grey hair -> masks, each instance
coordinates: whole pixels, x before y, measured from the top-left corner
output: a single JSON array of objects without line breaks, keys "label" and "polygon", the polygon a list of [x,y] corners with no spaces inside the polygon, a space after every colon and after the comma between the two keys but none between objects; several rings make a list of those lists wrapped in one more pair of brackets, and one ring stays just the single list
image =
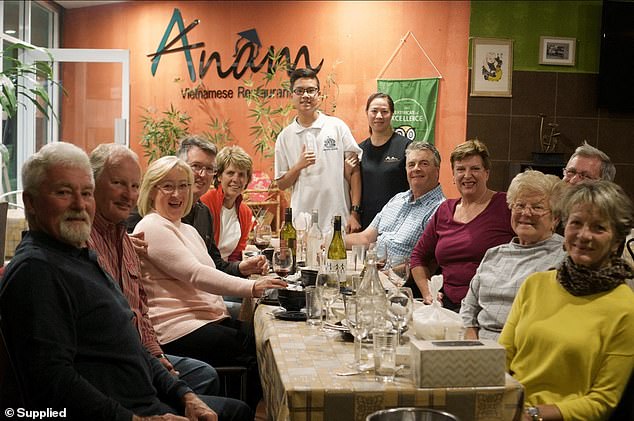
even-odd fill
[{"label": "grey hair", "polygon": [[601,162],[601,172],[600,177],[602,180],[613,181],[615,177],[616,173],[616,169],[609,156],[599,149],[592,146],[585,141],[582,145],[576,148],[570,159],[572,159],[577,156],[592,158],[598,158]]},{"label": "grey hair", "polygon": [[561,200],[561,209],[563,221],[566,222],[573,208],[578,205],[590,205],[603,217],[607,219],[615,233],[615,240],[619,242],[624,240],[634,226],[634,207],[632,201],[620,186],[608,180],[596,180],[572,185],[566,190]]},{"label": "grey hair", "polygon": [[207,153],[217,156],[217,149],[216,145],[209,141],[198,135],[189,135],[182,138],[181,137],[179,149],[177,155],[181,160],[187,161],[187,155],[189,151],[192,147],[196,147],[202,150]]},{"label": "grey hair", "polygon": [[529,169],[516,175],[511,182],[507,192],[507,203],[510,207],[516,200],[518,196],[526,194],[536,194],[545,196],[547,203],[550,203],[550,198],[556,185],[560,180],[556,175],[547,175],[539,171]]},{"label": "grey hair", "polygon": [[92,169],[94,180],[98,180],[107,162],[108,163],[114,163],[126,157],[133,159],[135,162],[139,163],[138,155],[124,145],[112,143],[100,144],[90,153],[90,162]]},{"label": "grey hair", "polygon": [[54,166],[74,168],[85,170],[90,176],[94,186],[94,179],[92,175],[92,171],[88,156],[82,149],[72,144],[64,142],[55,142],[43,146],[38,152],[27,159],[22,168],[21,172],[23,188],[24,192],[33,196],[37,196],[39,192],[39,186],[43,183],[49,169]]},{"label": "grey hair", "polygon": [[441,161],[441,157],[439,151],[433,145],[423,141],[414,141],[409,144],[406,149],[405,152],[406,159],[412,151],[423,151],[427,150],[432,152],[434,159],[434,163],[437,168],[440,168]]}]

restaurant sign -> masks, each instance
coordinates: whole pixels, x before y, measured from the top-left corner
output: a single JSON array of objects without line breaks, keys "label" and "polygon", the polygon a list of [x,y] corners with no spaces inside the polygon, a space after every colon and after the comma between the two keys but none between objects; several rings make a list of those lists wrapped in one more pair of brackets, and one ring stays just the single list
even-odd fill
[{"label": "restaurant sign", "polygon": [[[289,47],[284,47],[279,50],[272,46],[262,52],[262,45],[257,32],[254,28],[239,32],[231,62],[226,69],[223,69],[221,55],[217,50],[208,55],[204,47],[206,42],[197,42],[190,44],[188,35],[200,22],[197,18],[186,27],[179,9],[175,8],[161,40],[156,51],[147,55],[151,60],[151,73],[155,77],[162,56],[166,54],[177,53],[183,54],[191,82],[196,82],[197,78],[201,80],[206,77],[214,62],[217,75],[221,80],[231,76],[239,81],[249,69],[253,73],[258,73],[266,66],[266,71],[271,72],[278,63],[275,57],[284,58],[290,65],[289,73],[297,67],[302,58],[304,63],[302,67],[308,68],[318,73],[323,65],[324,58],[314,68],[311,64],[310,53],[306,45],[301,46],[292,61]],[[193,89],[187,88],[181,90],[182,99],[217,99],[246,98],[250,94],[249,89],[241,86],[236,89],[206,89],[199,86]],[[261,89],[257,95],[277,97],[289,96],[290,94],[280,87],[271,89]],[[192,50],[201,49],[197,72],[192,55]],[[168,41],[175,25],[180,31],[174,38]]]}]

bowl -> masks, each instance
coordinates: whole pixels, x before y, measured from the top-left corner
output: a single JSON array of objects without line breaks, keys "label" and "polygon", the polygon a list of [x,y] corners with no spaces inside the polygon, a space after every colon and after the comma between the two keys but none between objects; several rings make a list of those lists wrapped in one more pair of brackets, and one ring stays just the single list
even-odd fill
[{"label": "bowl", "polygon": [[304,290],[292,290],[284,288],[285,289],[278,289],[278,299],[280,306],[284,307],[288,311],[298,311],[305,307],[306,302]]},{"label": "bowl", "polygon": [[318,273],[318,270],[305,268],[301,268],[301,283],[304,287],[306,286],[315,285]]}]

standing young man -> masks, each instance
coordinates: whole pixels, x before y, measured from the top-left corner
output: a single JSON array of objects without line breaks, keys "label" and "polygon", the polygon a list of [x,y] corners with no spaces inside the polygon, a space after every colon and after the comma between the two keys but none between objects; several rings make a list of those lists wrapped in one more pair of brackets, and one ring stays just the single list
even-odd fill
[{"label": "standing young man", "polygon": [[296,215],[302,212],[310,213],[313,208],[319,209],[319,224],[322,231],[329,228],[333,215],[341,215],[348,232],[360,231],[361,174],[358,165],[353,168],[349,180],[344,175],[345,160],[350,157],[359,159],[362,152],[345,123],[336,117],[328,116],[318,110],[321,102],[319,81],[315,72],[309,69],[295,69],[291,75],[292,104],[297,111],[297,118],[278,135],[275,147],[275,178],[281,191],[292,187],[291,205]]}]

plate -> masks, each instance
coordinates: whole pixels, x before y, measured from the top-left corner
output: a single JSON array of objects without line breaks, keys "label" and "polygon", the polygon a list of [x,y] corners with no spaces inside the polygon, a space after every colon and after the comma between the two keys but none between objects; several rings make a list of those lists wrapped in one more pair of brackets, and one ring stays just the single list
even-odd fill
[{"label": "plate", "polygon": [[305,321],[307,320],[307,316],[305,312],[301,311],[281,311],[274,314],[275,318],[286,321]]}]

